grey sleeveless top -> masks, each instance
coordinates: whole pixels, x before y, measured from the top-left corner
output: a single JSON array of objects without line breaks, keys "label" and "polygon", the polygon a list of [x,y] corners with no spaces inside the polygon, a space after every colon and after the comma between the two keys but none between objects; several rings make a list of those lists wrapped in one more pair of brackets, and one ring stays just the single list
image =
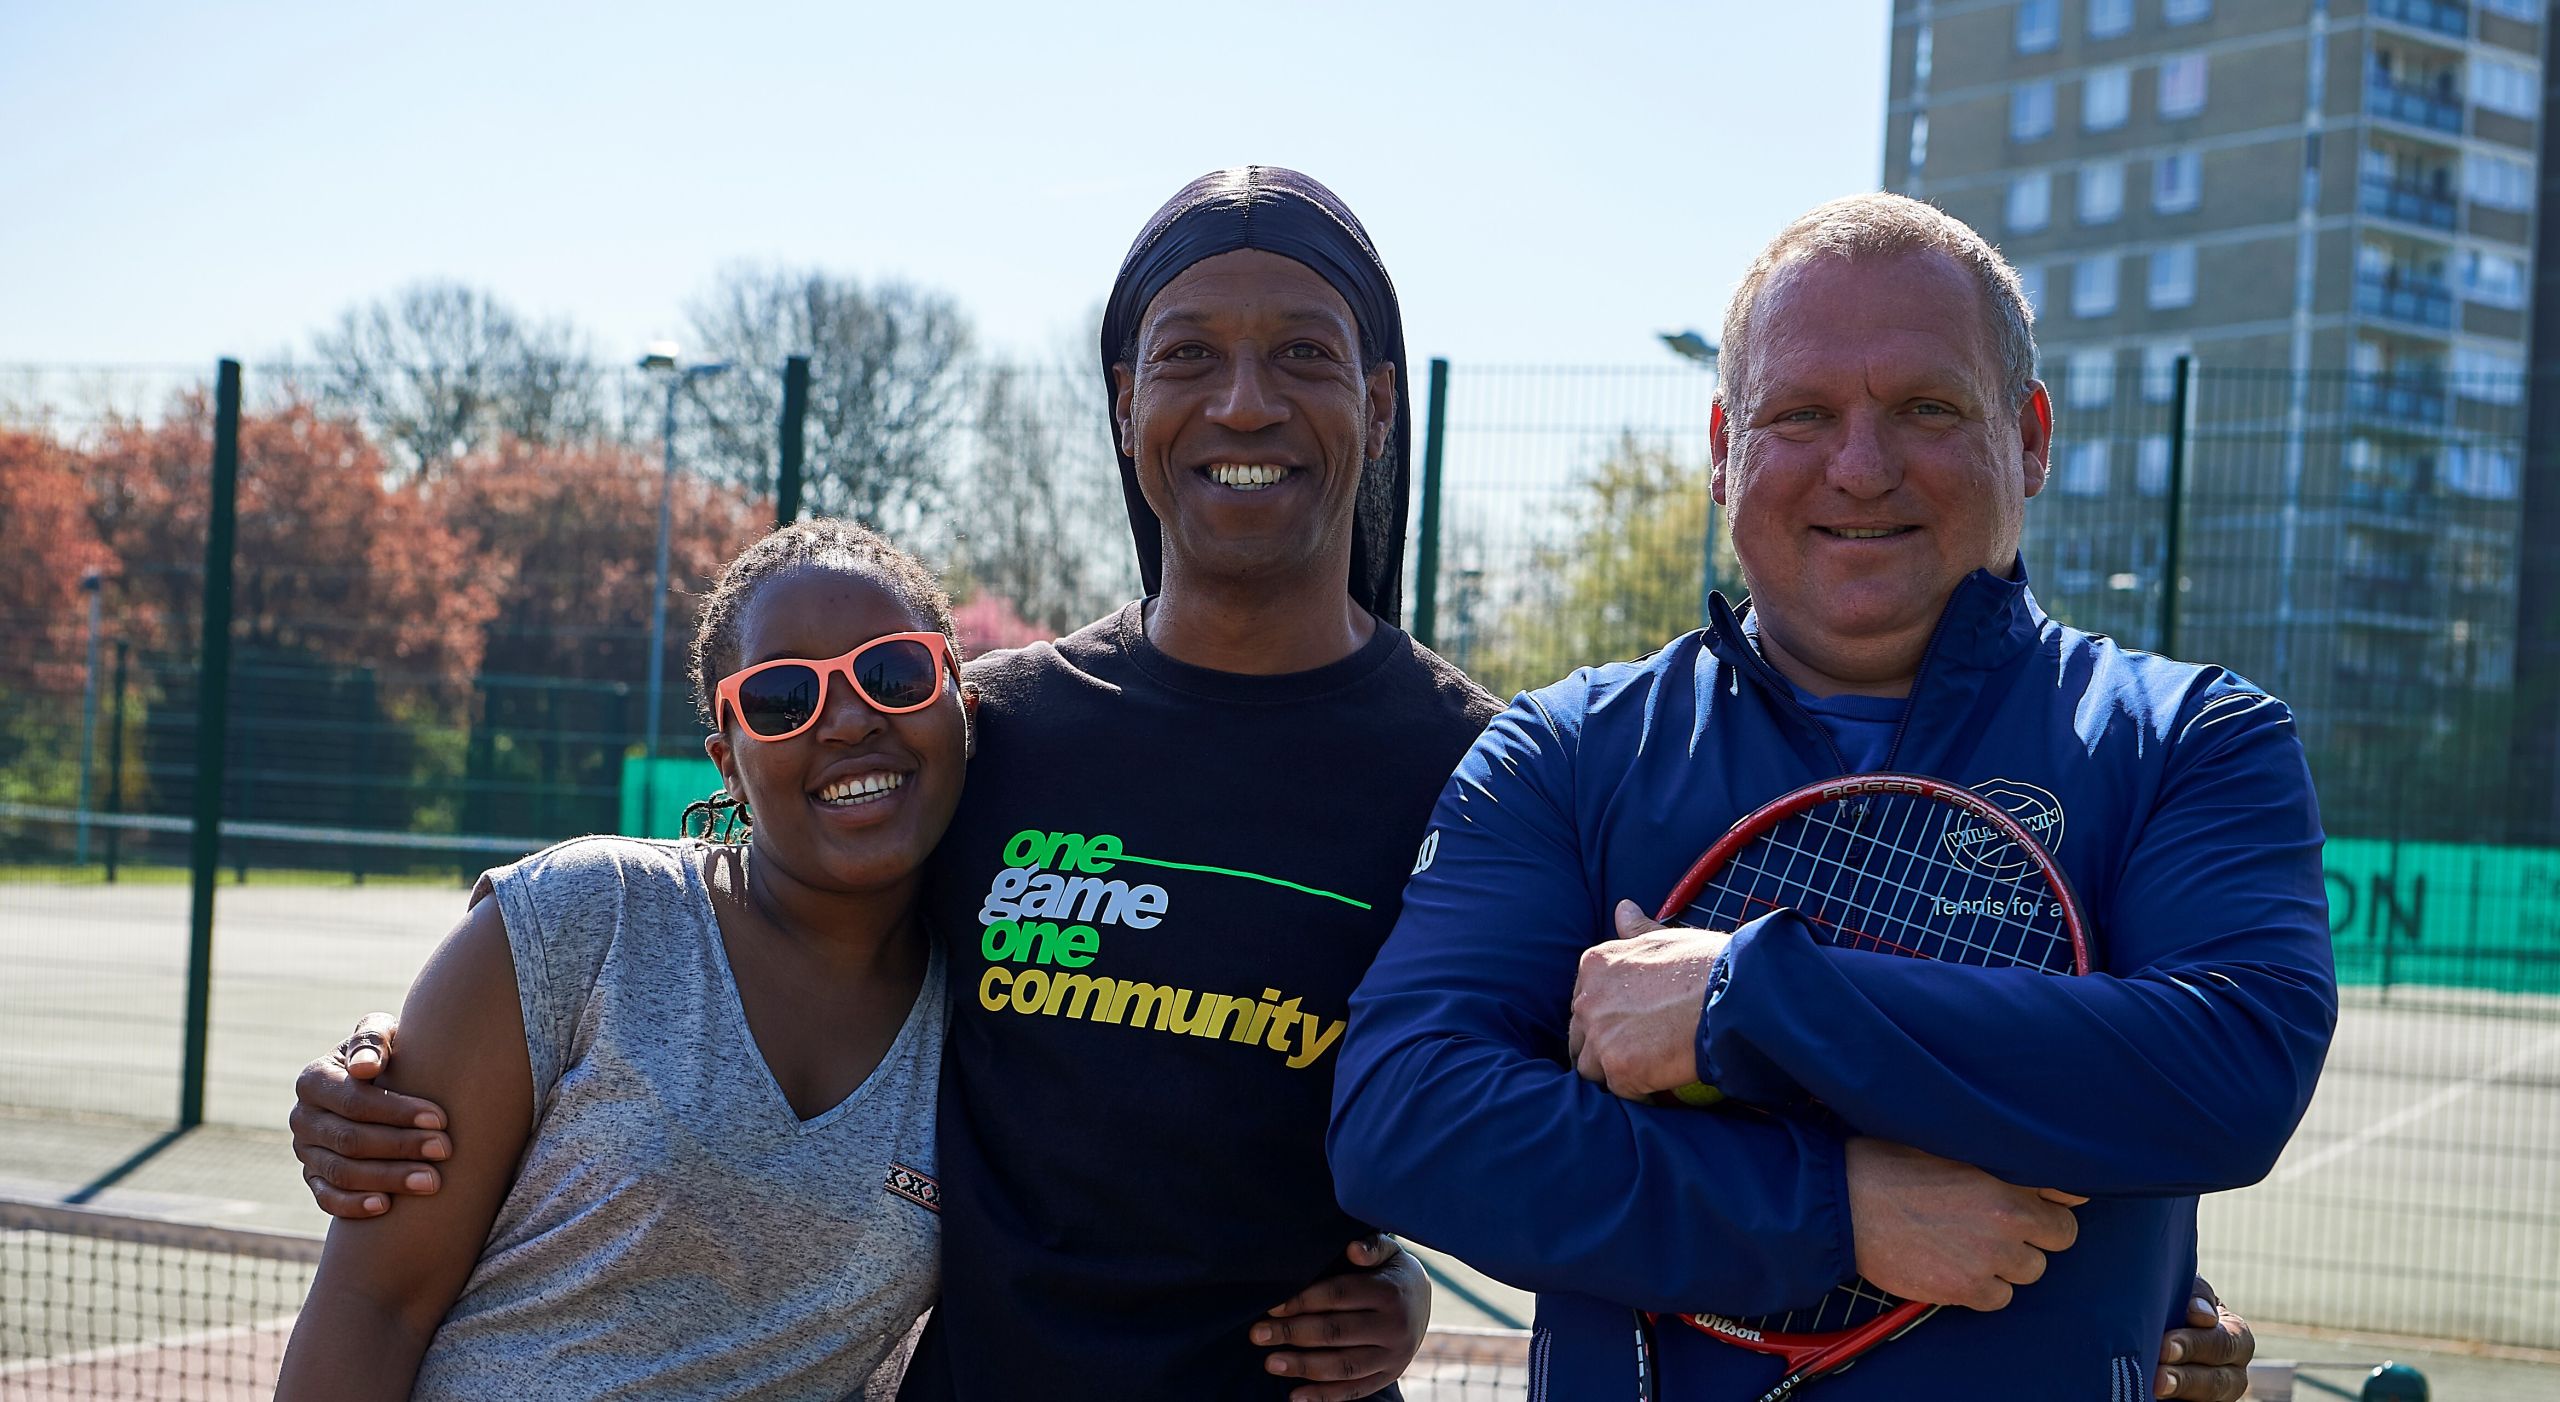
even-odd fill
[{"label": "grey sleeveless top", "polygon": [[514,960],[531,1063],[535,1119],[523,1160],[468,1283],[427,1349],[413,1396],[423,1399],[843,1398],[858,1391],[938,1292],[939,1189],[935,1175],[935,1092],[944,1034],[944,973],[938,948],[914,1006],[884,1060],[844,1102],[805,1122],[790,1107],[752,1040],[700,869],[702,845],[592,836],[559,845],[491,874]]}]

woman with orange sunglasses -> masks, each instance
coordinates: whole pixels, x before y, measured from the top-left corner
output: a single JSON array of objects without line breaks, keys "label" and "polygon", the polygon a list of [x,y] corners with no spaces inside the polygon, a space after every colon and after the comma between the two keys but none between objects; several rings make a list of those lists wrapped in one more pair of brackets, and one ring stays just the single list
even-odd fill
[{"label": "woman with orange sunglasses", "polygon": [[442,1190],[379,1218],[336,1221],[287,1356],[279,1398],[840,1397],[856,1394],[934,1298],[939,1280],[934,1101],[944,1025],[943,972],[917,916],[920,869],[957,805],[971,737],[948,599],[926,567],[861,526],[814,520],[776,531],[733,561],[703,606],[692,675],[725,787],[712,816],[753,815],[744,843],[588,837],[561,844],[481,879],[471,911],[417,978],[401,1015],[397,1087],[445,1106],[455,1146]]}]

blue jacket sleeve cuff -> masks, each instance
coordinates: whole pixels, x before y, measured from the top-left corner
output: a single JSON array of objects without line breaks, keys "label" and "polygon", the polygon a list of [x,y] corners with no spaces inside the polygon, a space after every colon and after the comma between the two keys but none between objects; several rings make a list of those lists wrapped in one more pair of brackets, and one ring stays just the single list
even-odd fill
[{"label": "blue jacket sleeve cuff", "polygon": [[1710,975],[1707,1007],[1702,1012],[1699,1033],[1698,1062],[1701,1079],[1734,1098],[1771,1108],[1806,1104],[1812,1099],[1801,1085],[1754,1047],[1738,1025],[1748,1020],[1741,1014],[1750,999],[1755,967],[1817,944],[1794,910],[1781,909],[1738,927]]},{"label": "blue jacket sleeve cuff", "polygon": [[1719,1085],[1711,1066],[1709,1037],[1714,1011],[1729,985],[1732,965],[1732,950],[1729,943],[1710,967],[1700,1017],[1695,1033],[1697,1066],[1701,1082],[1710,1086]]}]

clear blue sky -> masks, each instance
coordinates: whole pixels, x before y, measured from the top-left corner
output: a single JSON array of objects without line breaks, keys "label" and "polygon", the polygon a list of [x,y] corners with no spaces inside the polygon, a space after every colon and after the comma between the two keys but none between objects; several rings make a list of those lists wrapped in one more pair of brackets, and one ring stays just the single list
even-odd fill
[{"label": "clear blue sky", "polygon": [[1704,0],[1590,5],[1333,3],[1149,5],[791,3],[728,7],[655,4],[71,4],[0,0],[0,363],[193,363],[291,348],[344,307],[429,276],[482,285],[528,313],[572,318],[614,360],[681,326],[683,305],[727,261],[776,260],[935,285],[958,298],[995,352],[1054,354],[1087,319],[1144,216],[1193,174],[1245,160],[1298,166],[1330,184],[1362,214],[1402,288],[1413,353],[1476,361],[1642,363],[1663,355],[1650,333],[1712,322],[1752,250],[1796,211],[1879,180],[1888,0]]}]

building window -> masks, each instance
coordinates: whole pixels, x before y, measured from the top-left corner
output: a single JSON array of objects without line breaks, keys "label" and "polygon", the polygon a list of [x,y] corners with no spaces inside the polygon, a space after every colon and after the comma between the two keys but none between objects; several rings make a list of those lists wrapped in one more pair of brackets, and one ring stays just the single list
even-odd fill
[{"label": "building window", "polygon": [[2524,66],[2484,55],[2475,55],[2469,61],[2468,86],[2471,100],[2482,108],[2529,120],[2538,115],[2541,84],[2534,71]]},{"label": "building window", "polygon": [[2110,444],[2102,439],[2073,444],[2065,455],[2059,488],[2066,495],[2087,497],[2102,496],[2108,491],[2111,465]]},{"label": "building window", "polygon": [[2051,133],[2054,123],[2054,84],[2049,78],[2022,83],[2011,92],[2009,134],[2014,141],[2035,140]]},{"label": "building window", "polygon": [[1913,115],[1909,141],[1909,167],[1916,172],[1924,167],[1927,155],[1929,120],[1926,111]]},{"label": "building window", "polygon": [[2539,23],[2544,19],[2543,8],[2544,0],[2476,0],[2478,8],[2529,23]]},{"label": "building window", "polygon": [[2155,159],[2153,167],[2152,205],[2157,213],[2176,213],[2194,210],[2200,202],[2201,169],[2200,155],[2193,151],[2168,152]]},{"label": "building window", "polygon": [[2134,16],[2134,0],[2087,0],[2087,32],[2091,39],[2103,39],[2121,36],[2131,29]]},{"label": "building window", "polygon": [[2040,318],[2044,310],[2045,268],[2040,264],[2030,264],[2016,267],[2021,291],[2031,311]]},{"label": "building window", "polygon": [[2164,119],[2182,118],[2200,113],[2206,101],[2206,58],[2199,54],[2187,54],[2164,59],[2159,70],[2157,103],[2159,114]]},{"label": "building window", "polygon": [[2084,225],[2106,224],[2118,218],[2123,208],[2124,163],[2120,161],[2093,161],[2084,165],[2079,172],[2076,205],[2078,222]]},{"label": "building window", "polygon": [[2437,463],[2436,482],[2446,492],[2478,499],[2513,500],[2518,494],[2517,458],[2511,449],[2475,444],[2453,443],[2445,448]]},{"label": "building window", "polygon": [[2532,167],[2527,162],[2479,152],[2469,152],[2463,156],[2463,187],[2465,196],[2475,203],[2492,208],[2522,212],[2531,210],[2534,196]]},{"label": "building window", "polygon": [[2091,69],[2083,80],[2082,128],[2088,131],[2114,130],[2123,126],[2129,113],[2130,70],[2121,64]]},{"label": "building window", "polygon": [[2112,401],[2115,373],[2115,355],[2109,349],[2071,351],[2065,365],[2064,401],[2068,407],[2077,410],[2105,409]]},{"label": "building window", "polygon": [[2146,346],[2143,351],[2142,396],[2146,402],[2164,404],[2171,402],[2174,397],[2177,358],[2191,353],[2191,347],[2185,342],[2163,342]]},{"label": "building window", "polygon": [[2115,256],[2107,255],[2080,260],[2074,267],[2072,307],[2075,316],[2086,318],[2110,315],[2116,310],[2118,293],[2118,268]]},{"label": "building window", "polygon": [[2519,355],[2467,346],[2456,346],[2451,363],[2454,392],[2464,398],[2486,403],[2512,405],[2521,402],[2523,396],[2524,362]]},{"label": "building window", "polygon": [[2192,306],[2196,293],[2196,247],[2191,243],[2178,243],[2159,248],[2150,253],[2147,304],[2156,310]]},{"label": "building window", "polygon": [[2209,18],[2212,13],[2212,0],[2163,0],[2163,21],[2170,26],[2179,26],[2199,22]]},{"label": "building window", "polygon": [[2046,52],[2057,47],[2059,35],[2059,0],[2021,0],[2016,13],[2014,35],[2016,52],[2023,54]]},{"label": "building window", "polygon": [[1916,30],[1913,72],[1915,87],[1925,87],[1929,80],[1933,67],[1933,31],[1931,26],[1923,23]]},{"label": "building window", "polygon": [[2488,305],[2521,310],[2525,304],[2524,270],[2521,260],[2504,255],[2469,249],[2461,255],[2459,265],[2462,292],[2468,299]]},{"label": "building window", "polygon": [[2031,233],[2044,229],[2050,221],[2051,177],[2050,172],[2038,171],[2013,177],[2009,184],[2004,225],[2011,233]]},{"label": "building window", "polygon": [[2140,439],[2137,456],[2136,489],[2143,496],[2160,496],[2166,493],[2169,480],[2170,443],[2167,434],[2149,434]]}]

